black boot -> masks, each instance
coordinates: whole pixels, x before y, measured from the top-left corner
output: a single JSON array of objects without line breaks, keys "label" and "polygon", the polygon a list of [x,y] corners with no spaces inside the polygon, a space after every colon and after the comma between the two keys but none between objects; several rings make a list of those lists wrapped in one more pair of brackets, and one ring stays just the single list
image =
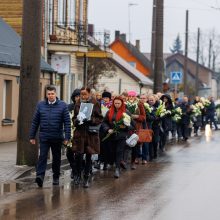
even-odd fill
[{"label": "black boot", "polygon": [[89,186],[89,176],[88,175],[84,175],[83,186],[84,188],[88,188]]},{"label": "black boot", "polygon": [[78,174],[74,175],[74,179],[73,177],[74,183],[75,185],[79,185],[81,181],[81,174]]}]

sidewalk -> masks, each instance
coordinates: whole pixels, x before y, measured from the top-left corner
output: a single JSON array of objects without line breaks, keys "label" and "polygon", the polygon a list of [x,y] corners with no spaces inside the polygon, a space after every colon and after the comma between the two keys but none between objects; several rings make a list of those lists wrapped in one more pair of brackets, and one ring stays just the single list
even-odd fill
[{"label": "sidewalk", "polygon": [[[17,179],[21,177],[29,175],[31,171],[35,170],[35,167],[23,166],[17,166],[16,163],[17,147],[17,143],[15,142],[11,142],[7,143],[0,143],[0,182],[4,182]],[[68,163],[66,159],[66,156],[62,156],[62,164],[64,164]],[[51,162],[49,159],[47,169],[51,168]]]}]

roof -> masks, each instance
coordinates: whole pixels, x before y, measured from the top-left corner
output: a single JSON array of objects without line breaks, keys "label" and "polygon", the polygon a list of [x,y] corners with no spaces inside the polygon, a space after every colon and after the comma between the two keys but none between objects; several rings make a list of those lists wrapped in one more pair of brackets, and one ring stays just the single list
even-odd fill
[{"label": "roof", "polygon": [[[20,46],[21,44],[21,37],[6,23],[0,18],[0,65],[3,66],[7,66],[16,68],[20,68],[21,50]],[[44,71],[51,72],[55,72],[53,68],[47,63],[45,62],[43,58],[41,60],[41,70]]]},{"label": "roof", "polygon": [[144,85],[153,86],[153,81],[149,78],[146,76],[145,76],[135,68],[132,66],[126,61],[113,51],[111,49],[110,52],[114,55],[112,56],[114,57],[110,58],[114,63],[125,71],[130,75],[130,77],[134,78]]},{"label": "roof", "polygon": [[[112,53],[112,58],[110,58],[113,63],[124,71],[132,78],[146,86],[153,86],[153,81],[148,77],[144,75],[122,58],[112,50],[109,49],[108,52]],[[93,37],[89,36],[88,38],[89,44],[93,46],[97,46],[100,50],[104,50],[104,49],[99,41],[98,41]]]},{"label": "roof", "polygon": [[151,70],[152,72],[152,65],[149,59],[142,53],[132,44],[127,42],[124,40],[120,38],[117,38],[111,45],[115,44],[113,43],[117,41],[123,42],[122,43],[133,55],[134,56],[141,62],[143,66]]},{"label": "roof", "polygon": [[[166,59],[174,54],[171,53],[163,53],[163,59]],[[144,52],[143,54],[146,58],[147,56],[147,59],[151,60],[151,53]]]},{"label": "roof", "polygon": [[[173,59],[177,59],[182,63],[184,63],[185,57],[183,54],[179,53],[174,53],[176,54],[172,54],[166,58],[167,61],[171,61]],[[201,68],[209,72],[213,72],[212,70],[205,66],[201,64],[199,64],[199,68]],[[195,61],[192,59],[188,57],[188,62],[194,65],[196,65],[196,61]],[[193,70],[192,72],[194,72]],[[189,69],[189,66],[188,67]]]}]

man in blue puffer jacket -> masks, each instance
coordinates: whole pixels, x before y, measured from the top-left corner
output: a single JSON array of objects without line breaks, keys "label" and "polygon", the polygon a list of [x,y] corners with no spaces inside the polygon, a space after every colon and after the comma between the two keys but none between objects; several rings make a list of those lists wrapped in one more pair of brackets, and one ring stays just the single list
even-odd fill
[{"label": "man in blue puffer jacket", "polygon": [[53,177],[53,185],[59,185],[59,181],[61,160],[61,153],[62,141],[66,145],[71,137],[71,125],[69,113],[67,104],[56,97],[56,88],[53,86],[47,86],[46,93],[47,99],[38,103],[35,114],[34,115],[30,132],[30,140],[31,144],[36,144],[35,137],[39,127],[40,151],[39,159],[37,164],[36,177],[36,182],[40,188],[42,187],[46,169],[47,163],[47,158],[49,149],[51,148],[53,159],[52,163]]}]

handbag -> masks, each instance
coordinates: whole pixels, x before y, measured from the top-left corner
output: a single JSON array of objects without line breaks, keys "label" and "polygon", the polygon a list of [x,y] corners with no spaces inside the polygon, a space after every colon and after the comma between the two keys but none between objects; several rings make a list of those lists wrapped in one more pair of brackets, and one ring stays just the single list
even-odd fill
[{"label": "handbag", "polygon": [[89,126],[88,128],[88,132],[94,134],[99,134],[100,129],[101,125],[100,123],[99,125]]},{"label": "handbag", "polygon": [[146,143],[152,142],[153,130],[149,129],[139,129],[137,132],[138,137],[139,135],[139,142],[141,143],[148,142]]},{"label": "handbag", "polygon": [[126,140],[126,144],[130,147],[135,147],[136,146],[139,139],[138,135],[134,133],[135,134],[133,134],[127,139]]}]

